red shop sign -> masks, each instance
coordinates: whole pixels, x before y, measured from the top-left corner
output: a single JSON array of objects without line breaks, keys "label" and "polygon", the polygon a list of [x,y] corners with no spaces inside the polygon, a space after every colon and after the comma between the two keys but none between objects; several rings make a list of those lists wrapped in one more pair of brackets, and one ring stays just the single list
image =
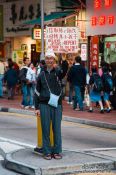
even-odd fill
[{"label": "red shop sign", "polygon": [[96,36],[95,36],[91,38],[90,49],[90,71],[92,66],[98,67],[97,68],[98,70],[99,58],[99,38]]}]

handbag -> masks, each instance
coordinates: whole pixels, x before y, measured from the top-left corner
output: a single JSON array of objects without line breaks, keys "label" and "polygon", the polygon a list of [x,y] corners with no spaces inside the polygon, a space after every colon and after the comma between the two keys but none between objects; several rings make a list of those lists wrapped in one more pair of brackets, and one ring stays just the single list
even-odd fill
[{"label": "handbag", "polygon": [[61,92],[59,96],[52,93],[48,84],[45,74],[45,73],[44,71],[44,75],[47,86],[50,93],[50,98],[48,102],[49,105],[56,108],[58,107],[58,101],[60,97],[62,92]]}]

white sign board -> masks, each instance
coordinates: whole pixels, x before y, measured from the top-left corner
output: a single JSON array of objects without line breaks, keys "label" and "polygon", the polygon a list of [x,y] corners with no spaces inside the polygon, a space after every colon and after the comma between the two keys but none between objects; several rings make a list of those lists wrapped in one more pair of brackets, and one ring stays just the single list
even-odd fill
[{"label": "white sign board", "polygon": [[78,43],[79,35],[79,31],[77,27],[47,27],[46,30],[46,50],[53,49],[54,52],[57,53],[69,52],[70,53],[77,53],[78,51]]},{"label": "white sign board", "polygon": [[87,59],[87,44],[81,44],[81,55],[82,61],[86,61]]}]

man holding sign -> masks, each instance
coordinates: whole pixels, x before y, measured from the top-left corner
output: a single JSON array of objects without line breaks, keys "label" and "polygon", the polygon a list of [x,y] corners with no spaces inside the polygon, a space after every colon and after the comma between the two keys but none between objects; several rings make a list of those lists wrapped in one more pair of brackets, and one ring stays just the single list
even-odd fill
[{"label": "man holding sign", "polygon": [[[57,159],[61,159],[62,157],[61,152],[62,154],[62,147],[61,130],[62,110],[62,94],[61,79],[65,76],[68,69],[66,70],[66,63],[64,59],[62,62],[62,63],[61,67],[54,67],[55,59],[56,56],[55,55],[53,51],[54,50],[50,50],[45,53],[45,57],[46,67],[40,74],[39,76],[38,76],[36,89],[35,94],[36,92],[35,98],[35,102],[36,114],[39,114],[40,112],[42,130],[43,153],[45,159],[50,160],[53,158]],[[53,138],[54,142],[54,146],[52,148],[50,141],[50,125],[52,121]],[[40,111],[38,109],[38,104],[40,108]]]}]

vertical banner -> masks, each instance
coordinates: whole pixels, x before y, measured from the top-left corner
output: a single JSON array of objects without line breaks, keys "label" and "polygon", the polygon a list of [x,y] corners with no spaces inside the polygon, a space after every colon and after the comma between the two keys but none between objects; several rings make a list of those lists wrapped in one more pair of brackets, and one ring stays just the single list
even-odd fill
[{"label": "vertical banner", "polygon": [[3,41],[3,7],[4,6],[0,5],[0,41]]},{"label": "vertical banner", "polygon": [[99,37],[95,36],[93,37],[91,37],[90,46],[90,70],[91,72],[91,67],[94,66],[96,66],[98,69],[99,63]]},{"label": "vertical banner", "polygon": [[87,61],[87,44],[81,44],[81,55],[82,61]]}]

